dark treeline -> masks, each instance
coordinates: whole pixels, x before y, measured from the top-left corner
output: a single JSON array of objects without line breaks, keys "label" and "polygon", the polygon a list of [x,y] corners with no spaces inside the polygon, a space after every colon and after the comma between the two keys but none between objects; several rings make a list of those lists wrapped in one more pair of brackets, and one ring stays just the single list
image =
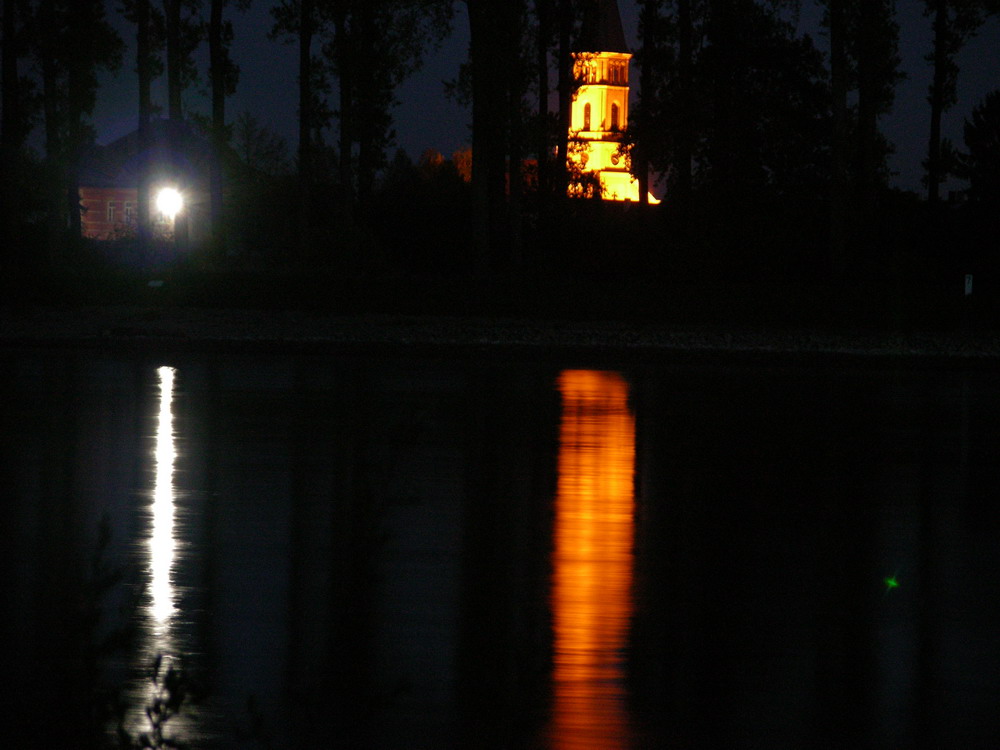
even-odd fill
[{"label": "dark treeline", "polygon": [[[269,3],[271,40],[297,49],[299,134],[295,155],[250,112],[231,114],[225,104],[239,83],[232,16],[247,9],[251,0],[122,0],[121,4],[59,0],[3,0],[2,121],[2,219],[4,267],[57,267],[95,244],[80,241],[79,165],[97,137],[90,123],[101,74],[138,75],[136,123],[141,153],[159,117],[185,122],[212,145],[209,191],[210,240],[193,257],[213,268],[229,264],[374,272],[450,271],[475,274],[615,271],[674,279],[845,279],[890,276],[922,281],[960,272],[995,269],[984,244],[997,230],[999,94],[990,94],[972,110],[961,145],[942,138],[941,118],[956,103],[957,53],[1000,7],[995,0],[924,0],[933,42],[925,57],[933,73],[927,99],[926,194],[893,190],[887,161],[894,147],[879,130],[879,118],[891,111],[901,71],[895,2],[879,0],[638,0],[639,32],[631,74],[633,109],[625,136],[637,180],[665,198],[657,208],[566,199],[569,112],[574,92],[571,57],[588,13],[596,17],[601,0],[465,0],[470,34],[469,57],[446,91],[471,107],[471,149],[450,156],[427,152],[416,162],[395,149],[393,111],[399,86],[450,32],[457,4],[447,0],[282,0]],[[140,179],[135,245],[149,244],[149,174]],[[210,113],[185,109],[185,99],[200,79],[210,92]],[[823,15],[816,37],[801,33],[796,20],[805,7]],[[136,39],[127,46],[109,17],[118,12],[130,23]],[[153,105],[151,83],[166,75],[167,107]],[[963,179],[966,190],[941,196],[948,178]],[[205,44],[209,70],[198,70],[196,53]]]}]

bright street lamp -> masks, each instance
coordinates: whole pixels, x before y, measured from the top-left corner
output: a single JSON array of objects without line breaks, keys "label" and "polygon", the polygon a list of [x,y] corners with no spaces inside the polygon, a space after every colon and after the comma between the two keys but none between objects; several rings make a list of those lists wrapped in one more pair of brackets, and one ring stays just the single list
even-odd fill
[{"label": "bright street lamp", "polygon": [[183,208],[183,199],[180,193],[174,188],[168,187],[160,189],[156,197],[156,206],[158,211],[169,220],[172,221]]}]

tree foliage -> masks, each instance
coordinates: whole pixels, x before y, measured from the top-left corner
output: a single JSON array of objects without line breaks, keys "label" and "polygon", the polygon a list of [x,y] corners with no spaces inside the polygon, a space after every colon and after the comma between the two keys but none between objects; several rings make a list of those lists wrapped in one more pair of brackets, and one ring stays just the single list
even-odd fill
[{"label": "tree foliage", "polygon": [[425,51],[438,45],[449,30],[452,11],[452,3],[439,0],[331,0],[320,4],[320,12],[329,30],[323,41],[322,51],[329,68],[338,80],[339,104],[334,111],[340,129],[341,188],[349,195],[356,195],[364,199],[373,189],[377,172],[387,164],[387,154],[394,141],[392,110],[397,102],[396,91],[401,83],[421,67]]},{"label": "tree foliage", "polygon": [[98,73],[103,70],[116,70],[121,66],[124,44],[108,21],[103,0],[81,3],[68,0],[41,0],[27,18],[34,62],[41,81],[46,157],[51,178],[47,213],[51,246],[58,241],[58,235],[67,222],[76,236],[80,231],[80,214],[76,174],[80,157],[85,146],[93,142],[94,132],[87,119],[95,107],[98,90]]},{"label": "tree foliage", "polygon": [[969,197],[976,202],[1000,205],[1000,90],[993,90],[974,109],[964,125],[964,142],[966,151],[957,155],[957,175],[969,182]]},{"label": "tree foliage", "polygon": [[797,36],[795,28],[772,7],[748,0],[727,3],[651,0],[642,7],[640,32],[644,41],[637,52],[640,69],[645,72],[639,107],[633,112],[631,140],[642,145],[655,170],[672,177],[671,187],[676,184],[683,160],[692,159],[691,168],[695,186],[730,184],[764,187],[780,191],[801,190],[804,184],[814,190],[828,170],[829,93],[822,55],[809,36]]},{"label": "tree foliage", "polygon": [[938,200],[939,186],[949,170],[950,145],[943,142],[941,131],[941,117],[957,102],[957,83],[959,72],[956,57],[967,41],[973,37],[989,15],[1000,12],[1000,3],[995,0],[924,0],[924,15],[932,18],[933,44],[925,58],[932,66],[932,80],[928,93],[931,123],[927,158],[925,162],[928,198],[932,203]]},{"label": "tree foliage", "polygon": [[8,266],[14,259],[15,238],[27,207],[27,172],[32,169],[25,145],[32,128],[36,109],[32,80],[23,73],[22,62],[28,55],[27,21],[29,8],[26,0],[2,0],[2,62],[0,66],[0,108],[2,112],[0,123],[0,248],[0,265]]},{"label": "tree foliage", "polygon": [[180,120],[183,116],[182,93],[198,80],[199,76],[194,54],[204,38],[205,26],[200,15],[203,0],[163,0],[163,8],[168,85],[168,107],[170,119]]},{"label": "tree foliage", "polygon": [[32,129],[37,102],[34,93],[33,82],[20,63],[27,58],[30,45],[30,6],[27,0],[3,0],[2,11],[2,86],[0,137],[4,148],[11,152],[21,148]]},{"label": "tree foliage", "polygon": [[[230,4],[230,0],[211,0],[210,18],[207,32],[210,46],[210,77],[212,84],[214,104],[218,92],[223,98],[234,95],[239,80],[240,68],[232,59],[231,52],[234,36],[232,20],[224,15],[226,9]],[[241,12],[249,9],[253,0],[236,0],[232,4]]]},{"label": "tree foliage", "polygon": [[[213,241],[218,254],[226,244],[225,225],[223,220],[224,186],[224,176],[222,166],[222,157],[228,137],[225,109],[226,98],[235,92],[239,71],[230,54],[230,49],[234,34],[231,20],[224,15],[228,0],[211,0],[208,33],[212,106],[212,122],[211,131],[214,149],[211,170],[211,218]],[[250,0],[237,0],[237,8],[244,11],[250,6]]]},{"label": "tree foliage", "polygon": [[233,133],[232,138],[233,147],[240,160],[254,173],[275,177],[287,173],[290,167],[289,151],[285,139],[265,126],[250,112],[244,111],[235,118],[232,128]]},{"label": "tree foliage", "polygon": [[81,3],[68,0],[42,0],[27,19],[35,64],[42,77],[46,133],[46,145],[50,158],[63,158],[79,149],[93,133],[86,123],[86,117],[93,112],[98,92],[98,73],[103,70],[115,71],[121,66],[124,47],[122,40],[108,22],[103,0]]}]

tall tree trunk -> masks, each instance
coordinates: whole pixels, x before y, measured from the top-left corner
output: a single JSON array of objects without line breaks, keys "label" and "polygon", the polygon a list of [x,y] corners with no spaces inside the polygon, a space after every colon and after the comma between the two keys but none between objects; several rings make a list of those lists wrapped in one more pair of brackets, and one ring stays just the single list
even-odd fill
[{"label": "tall tree trunk", "polygon": [[217,257],[224,253],[226,240],[223,216],[223,183],[222,158],[226,143],[225,109],[226,89],[225,63],[226,57],[223,40],[223,8],[225,0],[211,0],[209,35],[210,68],[212,97],[212,134],[213,146],[210,170],[210,217],[213,252]]},{"label": "tall tree trunk", "polygon": [[[639,82],[639,101],[643,109],[648,110],[653,100],[653,67],[651,58],[654,47],[653,32],[657,11],[655,0],[642,0],[640,12],[640,24],[642,31],[641,47],[642,53]],[[643,133],[638,142],[635,143],[632,153],[633,172],[637,179],[639,187],[639,200],[641,205],[648,205],[649,181],[649,165],[644,143],[649,137],[649,133]]]},{"label": "tall tree trunk", "polygon": [[313,171],[312,127],[313,113],[312,88],[312,39],[314,31],[314,13],[313,0],[300,0],[299,32],[299,125],[298,154],[299,188],[299,211],[298,234],[300,255],[305,256],[310,253],[312,241],[311,235],[312,193]]},{"label": "tall tree trunk", "polygon": [[[79,167],[82,153],[80,113],[71,112],[70,117],[66,161],[65,182],[68,222],[67,226],[71,237],[78,240],[82,235],[82,210],[79,181]],[[73,76],[70,76],[70,90],[73,86]]]},{"label": "tall tree trunk", "polygon": [[712,82],[712,107],[714,150],[715,157],[711,165],[713,181],[720,182],[727,188],[732,187],[732,180],[737,174],[739,169],[735,162],[736,155],[732,93],[733,49],[735,42],[735,16],[731,0],[711,0],[709,24],[709,38],[716,64]]},{"label": "tall tree trunk", "polygon": [[[79,189],[79,166],[82,155],[84,135],[83,130],[84,102],[80,101],[86,86],[84,79],[86,74],[78,59],[70,59],[67,64],[68,70],[66,99],[67,103],[66,155],[66,194],[68,218],[68,225],[71,237],[77,239],[82,235],[81,205]],[[83,6],[74,4],[72,13],[79,14]],[[70,23],[82,22],[84,19],[74,19],[71,14]]]},{"label": "tall tree trunk", "polygon": [[674,166],[676,170],[675,193],[671,201],[678,207],[678,214],[682,222],[687,220],[692,190],[692,165],[694,145],[694,99],[693,66],[694,33],[691,0],[678,0],[677,10],[678,32],[678,72],[679,94],[678,133],[674,157]]},{"label": "tall tree trunk", "polygon": [[3,150],[3,156],[7,158],[20,148],[22,139],[20,89],[17,60],[16,33],[16,0],[3,0],[2,13],[2,63],[0,63],[0,76],[2,76],[2,121],[0,121],[0,146]]},{"label": "tall tree trunk", "polygon": [[878,136],[877,120],[879,103],[878,80],[876,70],[878,50],[877,45],[878,32],[876,27],[881,9],[877,0],[861,0],[860,5],[860,27],[858,33],[858,129],[856,179],[856,195],[862,228],[866,233],[875,214],[875,195],[877,164],[876,148]]},{"label": "tall tree trunk", "polygon": [[559,129],[558,154],[556,172],[555,196],[560,203],[566,197],[568,188],[569,130],[571,125],[572,109],[572,101],[575,85],[573,78],[573,63],[571,51],[574,16],[572,0],[559,0],[558,13],[558,76],[559,98]]},{"label": "tall tree trunk", "polygon": [[939,202],[940,184],[943,178],[941,159],[941,122],[944,106],[946,81],[948,21],[947,12],[947,0],[935,0],[933,31],[933,75],[929,98],[930,108],[930,133],[928,149],[927,177],[928,185],[928,202],[933,205]]},{"label": "tall tree trunk", "polygon": [[846,269],[847,236],[850,192],[848,176],[848,160],[847,95],[848,91],[846,41],[847,29],[846,0],[829,0],[830,47],[832,104],[831,139],[832,178],[830,189],[829,241],[829,269],[836,278],[842,276]]},{"label": "tall tree trunk", "polygon": [[537,170],[537,230],[531,246],[532,255],[530,262],[537,267],[546,263],[550,241],[553,170],[552,153],[552,134],[550,130],[550,85],[549,62],[553,33],[553,21],[554,9],[553,0],[535,0],[535,11],[538,23],[537,46],[535,52],[535,65],[538,82],[538,130],[536,134]]},{"label": "tall tree trunk", "polygon": [[[41,68],[42,78],[43,110],[45,125],[45,143],[46,157],[51,160],[58,157],[60,150],[60,137],[58,96],[57,67],[55,57],[47,50],[43,57]],[[54,29],[56,24],[54,9],[54,0],[42,0],[38,10],[40,23],[43,28]]]},{"label": "tall tree trunk", "polygon": [[505,143],[508,87],[504,75],[505,54],[509,52],[503,43],[505,36],[503,31],[505,8],[488,0],[467,0],[470,26],[470,51],[473,87],[473,145],[472,162],[474,242],[476,250],[476,263],[480,273],[488,273],[501,246],[502,217],[505,206]]},{"label": "tall tree trunk", "polygon": [[489,269],[490,241],[489,223],[490,219],[488,162],[486,155],[489,141],[488,134],[488,88],[487,83],[489,60],[485,59],[489,49],[485,36],[491,32],[483,0],[467,0],[470,31],[470,61],[472,73],[472,167],[473,221],[475,264],[479,273],[484,273]]},{"label": "tall tree trunk", "polygon": [[[176,155],[182,153],[185,141],[182,123],[183,115],[181,94],[182,90],[181,6],[181,0],[164,0],[167,59],[168,111],[167,135],[171,178],[182,192],[187,183],[187,176],[181,173],[181,165]],[[176,248],[186,249],[188,241],[188,211],[181,211],[173,219],[173,240]]]},{"label": "tall tree trunk", "polygon": [[[60,119],[62,114],[59,104],[59,91],[58,72],[55,57],[48,52],[43,55],[41,68],[42,76],[43,111],[45,123],[45,139],[46,162],[49,168],[48,183],[45,191],[47,220],[46,243],[49,263],[54,260],[61,241],[64,223],[64,158]],[[56,25],[53,0],[42,0],[39,10],[40,18],[43,28],[55,29]]]},{"label": "tall tree trunk", "polygon": [[138,130],[139,173],[137,189],[137,236],[142,256],[146,256],[152,235],[151,228],[151,183],[149,157],[151,138],[152,99],[151,95],[152,71],[150,28],[150,0],[136,0],[137,48],[138,98],[139,99]]},{"label": "tall tree trunk", "polygon": [[539,126],[537,137],[538,194],[540,201],[540,209],[544,214],[544,205],[547,201],[550,187],[549,172],[550,168],[548,119],[549,111],[549,48],[552,32],[552,0],[535,0],[535,10],[538,23],[538,33],[536,53],[536,73],[538,80],[538,106]]},{"label": "tall tree trunk", "polygon": [[3,0],[2,13],[2,61],[0,65],[2,120],[0,124],[0,248],[0,273],[8,267],[15,244],[15,228],[18,222],[16,192],[14,178],[16,171],[15,164],[21,145],[21,127],[20,96],[15,35],[15,0]]},{"label": "tall tree trunk", "polygon": [[[357,128],[355,134],[358,145],[357,193],[358,204],[362,206],[366,205],[374,188],[377,155],[374,140],[376,133],[374,128]],[[381,93],[381,87],[372,66],[362,66],[355,79],[356,107],[356,122],[367,122],[375,116],[378,108],[376,102]],[[366,51],[377,48],[376,36],[377,30],[371,2],[362,4],[358,11],[360,24],[357,49]],[[354,59],[364,58],[365,54],[355,54]]]},{"label": "tall tree trunk", "polygon": [[356,117],[355,104],[355,89],[356,85],[353,67],[356,61],[351,46],[354,41],[351,37],[352,29],[348,28],[348,20],[346,11],[341,4],[336,22],[335,33],[335,46],[338,58],[340,126],[339,131],[339,168],[340,186],[345,212],[349,214],[352,210],[354,193],[353,146],[355,141],[354,126]]},{"label": "tall tree trunk", "polygon": [[508,135],[508,174],[507,178],[509,195],[507,223],[509,230],[509,260],[515,268],[522,266],[522,249],[523,187],[522,171],[524,155],[524,134],[522,126],[522,101],[525,85],[525,67],[520,48],[520,31],[525,12],[524,0],[508,0],[504,3],[505,11],[503,32],[505,36],[504,45],[509,52],[507,57],[509,61],[507,81],[508,87],[507,109]]},{"label": "tall tree trunk", "polygon": [[181,66],[182,58],[180,34],[181,0],[164,0],[166,39],[167,59],[168,97],[168,116],[171,121],[181,121],[182,115],[181,90],[182,92]]}]

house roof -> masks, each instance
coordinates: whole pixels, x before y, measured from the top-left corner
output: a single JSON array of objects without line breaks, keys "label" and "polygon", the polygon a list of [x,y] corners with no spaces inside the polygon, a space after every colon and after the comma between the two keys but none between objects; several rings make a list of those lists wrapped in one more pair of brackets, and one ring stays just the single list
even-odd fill
[{"label": "house roof", "polygon": [[138,131],[134,131],[104,146],[94,146],[81,160],[79,185],[90,187],[137,187],[142,157],[146,154],[152,176],[167,176],[187,183],[207,181],[213,148],[209,140],[195,131],[188,123],[181,121],[156,120],[150,123],[149,148],[140,151]]},{"label": "house roof", "polygon": [[613,52],[626,53],[630,51],[626,42],[618,6],[616,0],[585,0],[580,34],[574,47],[575,52]]}]

